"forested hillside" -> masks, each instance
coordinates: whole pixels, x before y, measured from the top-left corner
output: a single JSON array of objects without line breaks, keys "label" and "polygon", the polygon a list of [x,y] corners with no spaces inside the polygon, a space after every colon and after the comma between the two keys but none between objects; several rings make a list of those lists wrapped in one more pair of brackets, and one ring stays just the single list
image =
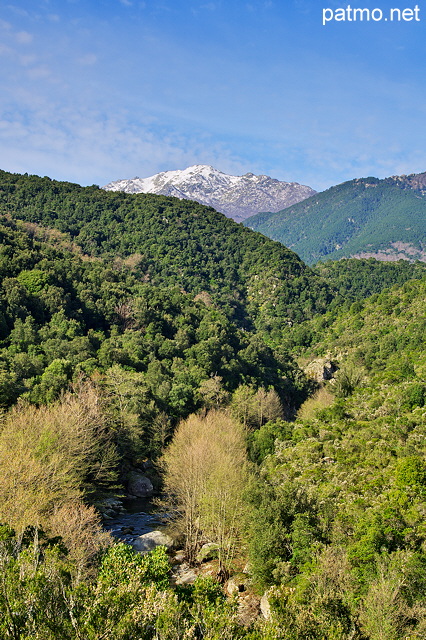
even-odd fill
[{"label": "forested hillside", "polygon": [[56,229],[64,233],[74,245],[90,256],[127,259],[131,264],[135,275],[146,282],[178,286],[191,293],[207,292],[223,306],[234,309],[234,319],[247,329],[254,323],[267,329],[289,320],[299,321],[324,308],[329,298],[327,288],[301,261],[295,254],[284,247],[235,223],[213,209],[191,201],[183,201],[176,198],[146,194],[128,194],[117,192],[107,192],[97,187],[81,187],[75,184],[54,181],[45,178],[0,172],[0,212],[18,219]]},{"label": "forested hillside", "polygon": [[413,187],[411,183],[398,177],[381,180],[370,177],[346,182],[314,195],[306,200],[276,213],[260,213],[243,221],[247,226],[281,242],[292,249],[309,264],[328,259],[336,260],[345,257],[378,257],[383,260],[390,259],[425,260],[426,234],[425,229],[426,201],[424,191]]},{"label": "forested hillside", "polygon": [[[195,203],[164,197],[110,193],[42,178],[2,173],[0,184],[0,405],[0,638],[7,640],[235,640],[422,640],[426,635],[425,429],[426,380],[425,321],[426,264],[404,262],[384,263],[371,259],[320,263],[311,271],[291,251]],[[123,543],[115,544],[103,529],[98,510],[105,499],[124,497],[132,473],[147,468],[161,488],[175,547],[140,555]],[[194,575],[188,582],[178,582],[176,570],[184,560]]]},{"label": "forested hillside", "polygon": [[160,286],[141,281],[138,272],[122,263],[80,256],[34,239],[34,229],[4,218],[0,224],[1,244],[1,339],[0,359],[1,365],[0,400],[4,408],[22,397],[38,405],[53,401],[73,382],[97,375],[101,385],[111,389],[121,385],[128,411],[135,414],[136,426],[144,434],[138,446],[152,453],[153,424],[160,415],[169,427],[177,419],[204,405],[203,393],[209,392],[202,386],[215,379],[218,392],[226,395],[242,383],[275,388],[290,411],[303,396],[307,387],[290,355],[275,351],[264,342],[260,334],[240,329],[228,316],[229,306],[213,304],[208,295],[194,296],[174,286]]},{"label": "forested hillside", "polygon": [[[410,282],[375,295],[332,320],[322,317],[310,323],[312,345],[301,352],[304,362],[320,357],[334,363],[338,369],[333,379],[323,383],[313,398],[303,406],[295,423],[269,423],[253,434],[253,456],[262,462],[259,473],[264,484],[253,492],[253,501],[257,515],[253,525],[251,551],[254,572],[265,585],[277,584],[273,592],[279,618],[294,629],[294,638],[423,638],[426,629],[424,500],[426,483],[425,447],[426,358],[425,353],[426,321],[424,311],[425,279]],[[315,624],[321,625],[321,633],[314,632]]]},{"label": "forested hillside", "polygon": [[338,261],[318,262],[313,269],[315,273],[323,278],[329,286],[334,298],[328,306],[328,310],[350,305],[357,300],[361,300],[381,291],[385,288],[390,287],[395,284],[401,285],[411,279],[420,279],[426,277],[426,263],[418,261],[412,262],[401,260],[394,262],[385,262],[371,258],[367,259],[342,259]]}]

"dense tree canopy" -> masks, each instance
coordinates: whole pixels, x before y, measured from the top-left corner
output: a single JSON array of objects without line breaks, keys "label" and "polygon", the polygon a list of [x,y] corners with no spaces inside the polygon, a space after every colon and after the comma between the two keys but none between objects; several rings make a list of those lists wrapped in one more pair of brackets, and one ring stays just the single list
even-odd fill
[{"label": "dense tree canopy", "polygon": [[409,259],[425,259],[425,226],[426,198],[424,190],[412,188],[412,183],[402,177],[382,179],[370,177],[349,181],[335,186],[276,213],[259,213],[245,220],[245,225],[283,243],[294,250],[310,265],[320,260],[338,260],[344,257],[382,253],[383,259],[402,255]]},{"label": "dense tree canopy", "polygon": [[[157,196],[133,196],[2,172],[0,184],[0,470],[0,636],[6,640],[33,638],[43,640],[181,640],[422,640],[426,634],[425,428],[426,374],[425,266],[417,264],[351,260],[320,264],[311,272],[292,252],[198,204]],[[124,544],[112,545],[94,507],[105,496],[122,495],[127,475],[148,461],[164,471],[163,480],[188,559],[201,572],[207,568],[198,555],[203,542],[215,545],[218,557],[191,586],[170,582],[170,564],[164,547],[142,558]],[[225,588],[239,594],[229,598],[215,577],[239,576]],[[268,621],[257,615],[260,595],[266,590]],[[248,602],[254,611],[248,622],[241,613]]]}]

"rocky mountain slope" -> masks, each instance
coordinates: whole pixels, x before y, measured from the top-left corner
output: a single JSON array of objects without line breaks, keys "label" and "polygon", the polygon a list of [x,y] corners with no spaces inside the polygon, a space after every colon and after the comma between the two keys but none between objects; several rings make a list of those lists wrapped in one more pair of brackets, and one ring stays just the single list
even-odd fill
[{"label": "rocky mountain slope", "polygon": [[304,261],[311,264],[320,260],[347,257],[374,257],[381,260],[397,260],[402,259],[426,261],[426,173],[396,176],[380,180],[372,177],[352,180],[333,187],[279,212],[260,213],[244,221],[245,225],[283,243],[299,254]]},{"label": "rocky mountain slope", "polygon": [[265,175],[256,175],[249,173],[242,176],[231,176],[206,165],[194,165],[184,170],[168,171],[157,174],[147,178],[135,178],[114,181],[104,186],[105,191],[123,191],[129,193],[151,193],[193,200],[213,207],[218,211],[237,221],[241,221],[261,211],[277,211],[301,201],[316,193],[312,188],[293,182],[289,183],[277,180]]}]

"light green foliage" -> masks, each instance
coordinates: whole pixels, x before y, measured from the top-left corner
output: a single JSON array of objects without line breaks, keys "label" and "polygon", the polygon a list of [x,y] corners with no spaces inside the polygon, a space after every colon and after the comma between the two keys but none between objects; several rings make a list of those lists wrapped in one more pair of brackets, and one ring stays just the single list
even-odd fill
[{"label": "light green foliage", "polygon": [[242,385],[237,388],[232,397],[230,405],[233,416],[241,422],[244,426],[257,427],[261,427],[265,422],[275,420],[283,417],[284,411],[279,396],[273,388],[267,390],[263,387],[256,389],[247,385]]},{"label": "light green foliage", "polygon": [[168,501],[176,519],[178,528],[185,538],[185,550],[190,563],[194,562],[203,539],[214,542],[218,545],[219,572],[225,574],[229,571],[230,564],[241,541],[241,535],[244,528],[244,517],[245,507],[243,495],[247,481],[245,435],[242,425],[235,421],[225,412],[212,410],[204,417],[193,415],[179,425],[173,438],[163,457],[164,485]]},{"label": "light green foliage", "polygon": [[396,485],[400,488],[417,492],[424,495],[426,491],[426,463],[424,459],[418,456],[407,456],[409,457],[399,459],[398,462],[395,475],[396,481]]},{"label": "light green foliage", "polygon": [[99,583],[102,589],[106,589],[137,580],[142,585],[147,586],[152,583],[156,585],[160,590],[169,587],[169,577],[170,567],[165,547],[158,547],[149,553],[143,556],[132,550],[129,545],[122,543],[118,543],[110,548],[102,561],[99,574]]},{"label": "light green foliage", "polygon": [[[368,260],[319,265],[314,276],[292,253],[197,204],[159,196],[133,196],[0,172],[0,211],[6,214],[0,221],[0,403],[4,409],[0,429],[0,521],[16,527],[18,537],[6,526],[0,527],[0,636],[6,640],[363,640],[422,640],[426,635],[425,584],[426,398],[425,313],[426,283],[423,265],[383,264]],[[193,586],[171,586],[168,561],[164,548],[142,557],[123,544],[112,546],[89,502],[118,490],[130,467],[161,455],[167,445],[165,486],[182,521],[190,561],[204,541],[217,541],[221,577],[249,562],[253,587],[270,590],[271,619],[246,627],[238,623],[237,596],[228,598],[214,578],[198,578]],[[318,384],[307,379],[294,361],[298,356],[302,367],[321,356],[338,365],[335,379]],[[310,391],[316,394],[298,411]]]},{"label": "light green foliage", "polygon": [[5,415],[0,432],[0,521],[7,522],[19,530],[28,525],[46,522],[55,509],[67,503],[75,502],[80,497],[88,497],[117,486],[117,457],[113,441],[107,426],[107,418],[100,405],[98,396],[91,385],[83,385],[75,395],[68,394],[52,405],[39,407],[23,404],[14,408]]},{"label": "light green foliage", "polygon": [[36,294],[40,293],[47,284],[49,279],[48,274],[40,269],[34,269],[32,270],[25,270],[21,271],[17,278],[18,282],[26,288],[29,293]]}]

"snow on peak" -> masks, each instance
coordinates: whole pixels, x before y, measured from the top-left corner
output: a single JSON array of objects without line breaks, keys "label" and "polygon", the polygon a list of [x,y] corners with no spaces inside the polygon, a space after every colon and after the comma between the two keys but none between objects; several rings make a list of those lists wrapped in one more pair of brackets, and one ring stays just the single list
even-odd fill
[{"label": "snow on peak", "polygon": [[173,170],[161,172],[146,178],[138,178],[119,180],[107,184],[103,188],[107,190],[118,191],[124,191],[130,193],[152,193],[173,196],[183,199],[190,199],[211,206],[228,216],[240,221],[261,211],[278,211],[310,196],[316,192],[310,188],[294,182],[290,183],[277,180],[265,175],[256,175],[252,173],[248,173],[242,176],[235,176],[226,174],[209,165],[196,164],[183,170]]}]

